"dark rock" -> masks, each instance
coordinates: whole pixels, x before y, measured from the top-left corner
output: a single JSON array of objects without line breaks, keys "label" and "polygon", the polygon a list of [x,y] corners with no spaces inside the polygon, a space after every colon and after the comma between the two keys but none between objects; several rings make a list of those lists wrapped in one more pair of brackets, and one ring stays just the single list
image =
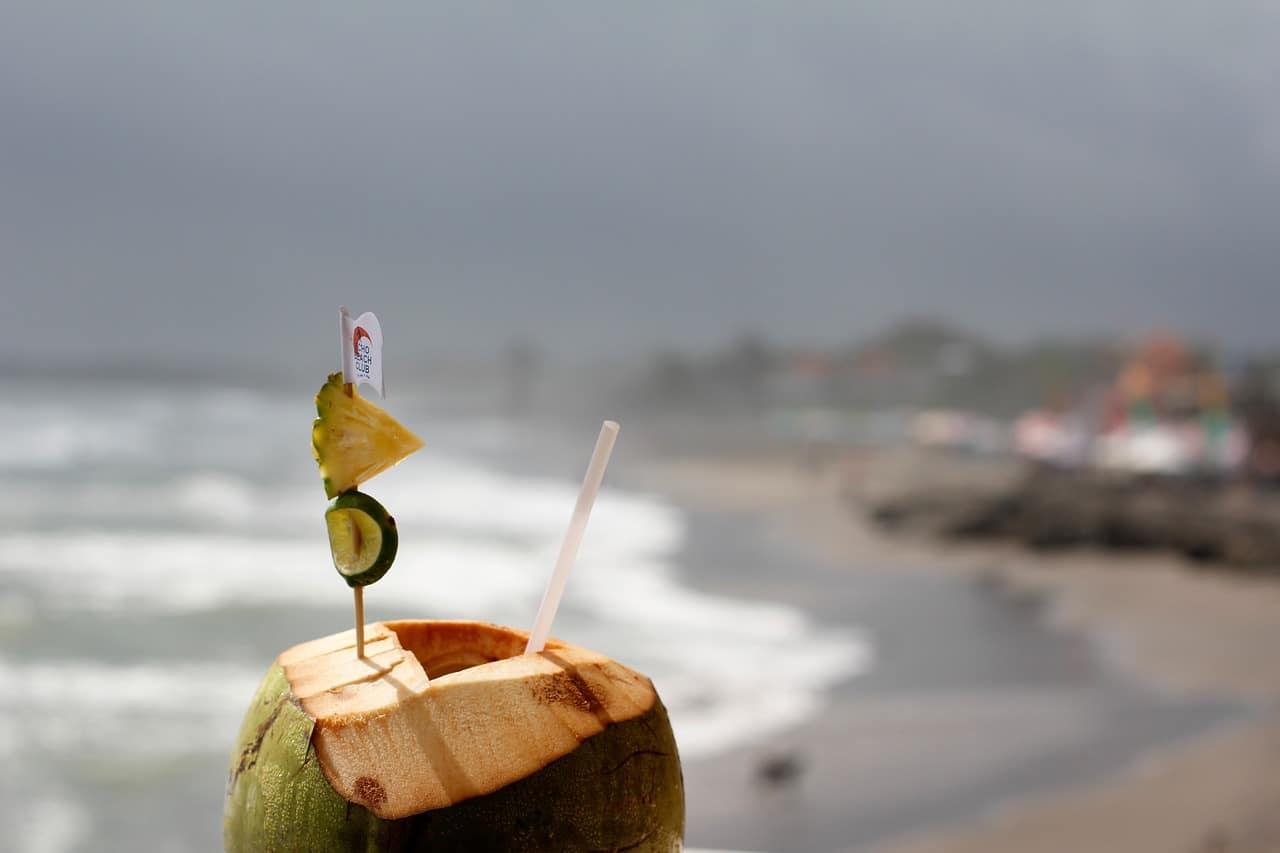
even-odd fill
[{"label": "dark rock", "polygon": [[776,788],[786,787],[798,782],[805,768],[805,763],[799,756],[793,753],[787,753],[767,757],[760,762],[756,769],[756,775],[758,780],[765,785]]},{"label": "dark rock", "polygon": [[1098,471],[1024,467],[1018,476],[977,476],[970,460],[954,462],[936,454],[898,477],[896,490],[866,505],[873,519],[883,527],[949,538],[1014,540],[1040,551],[1089,546],[1118,550],[1171,550],[1202,563],[1226,564],[1258,570],[1280,570],[1280,494],[1240,483],[1211,478],[1138,477]]}]

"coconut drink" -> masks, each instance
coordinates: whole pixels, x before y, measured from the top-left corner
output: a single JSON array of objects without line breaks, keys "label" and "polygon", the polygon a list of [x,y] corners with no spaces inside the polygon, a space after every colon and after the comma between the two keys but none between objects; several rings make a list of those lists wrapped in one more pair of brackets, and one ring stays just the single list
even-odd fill
[{"label": "coconut drink", "polygon": [[424,445],[380,407],[354,393],[359,381],[380,388],[381,331],[371,313],[352,321],[342,309],[343,373],[330,376],[318,394],[311,442],[330,504],[324,515],[335,568],[354,594],[355,628],[299,644],[279,654],[253,697],[231,754],[224,811],[224,847],[230,853],[390,853],[394,851],[679,851],[682,847],[684,800],[679,756],[664,707],[648,678],[599,653],[549,637],[550,627],[618,429],[606,421],[532,632],[471,621],[401,621],[364,624],[363,590],[390,570],[399,543],[395,520],[383,505],[357,487]]},{"label": "coconut drink", "polygon": [[648,679],[596,652],[552,639],[540,654],[523,654],[527,633],[484,623],[414,621],[370,624],[366,631],[366,658],[355,658],[353,631],[297,645],[278,656],[252,701],[232,754],[224,818],[224,838],[227,851],[499,851],[680,851],[685,818],[680,762],[666,712]]}]

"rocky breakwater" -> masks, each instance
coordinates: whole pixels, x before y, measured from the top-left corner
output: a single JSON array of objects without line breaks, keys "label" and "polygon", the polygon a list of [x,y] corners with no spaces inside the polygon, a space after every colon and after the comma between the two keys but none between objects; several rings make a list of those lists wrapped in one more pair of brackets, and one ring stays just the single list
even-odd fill
[{"label": "rocky breakwater", "polygon": [[1194,560],[1280,574],[1280,492],[1239,481],[1185,477],[1153,477],[1084,469],[1064,470],[1031,465],[1020,460],[964,456],[934,452],[912,452],[889,456],[864,471],[865,479],[847,484],[846,496],[884,528],[945,538],[1017,541],[1037,550],[1089,546],[1118,550],[1157,549],[1177,551]]}]

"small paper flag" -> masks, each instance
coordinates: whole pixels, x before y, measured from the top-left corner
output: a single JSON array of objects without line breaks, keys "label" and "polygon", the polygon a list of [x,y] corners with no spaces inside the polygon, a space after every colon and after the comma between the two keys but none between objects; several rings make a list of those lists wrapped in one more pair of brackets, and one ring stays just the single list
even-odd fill
[{"label": "small paper flag", "polygon": [[382,335],[379,322],[373,312],[365,312],[353,320],[344,306],[340,313],[340,334],[342,350],[343,381],[354,385],[365,384],[373,388],[381,397],[385,398],[385,389],[382,371]]}]

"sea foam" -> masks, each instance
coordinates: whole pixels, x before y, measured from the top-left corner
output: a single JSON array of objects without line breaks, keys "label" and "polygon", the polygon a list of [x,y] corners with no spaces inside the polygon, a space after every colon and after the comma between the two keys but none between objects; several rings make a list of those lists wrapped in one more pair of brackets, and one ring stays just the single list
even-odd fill
[{"label": "sea foam", "polygon": [[[0,527],[0,630],[19,637],[52,616],[105,626],[189,619],[204,631],[233,630],[244,614],[314,614],[314,636],[347,628],[333,619],[351,605],[349,594],[332,570],[322,515],[325,503],[303,435],[311,413],[309,401],[283,403],[271,395],[239,389],[85,389],[82,395],[55,395],[17,384],[0,401],[0,447],[26,447],[0,456],[9,489],[24,498],[9,505]],[[593,647],[651,676],[670,709],[683,754],[696,757],[755,742],[821,711],[825,691],[871,666],[873,644],[859,632],[823,627],[797,608],[712,594],[691,587],[683,553],[688,518],[661,496],[606,487],[595,509],[554,634]],[[369,618],[478,618],[526,628],[531,622],[576,496],[576,479],[516,475],[452,449],[434,447],[380,477],[369,490],[397,516],[401,545],[395,568],[366,594]],[[144,717],[150,749],[223,751],[275,647],[237,661],[197,660],[180,667],[152,660],[96,660],[89,646],[78,656],[19,662],[0,637],[0,688],[26,698],[0,704],[0,732],[21,720],[36,736],[0,741],[0,751],[86,749],[138,756],[127,737]],[[473,454],[498,449],[516,433],[509,423],[493,418],[470,425],[453,422],[440,435],[468,435]],[[91,707],[95,726],[80,718]]]}]

